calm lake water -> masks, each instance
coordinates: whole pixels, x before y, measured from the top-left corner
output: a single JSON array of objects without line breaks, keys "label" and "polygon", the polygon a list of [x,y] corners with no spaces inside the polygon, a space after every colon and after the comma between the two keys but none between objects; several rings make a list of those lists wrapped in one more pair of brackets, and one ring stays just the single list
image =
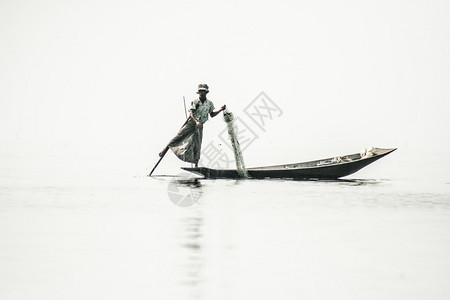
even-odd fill
[{"label": "calm lake water", "polygon": [[[426,160],[410,163],[398,151],[344,180],[330,181],[255,180],[206,180],[177,182],[173,177],[145,177],[148,171],[122,160],[56,156],[49,158],[24,156],[6,153],[1,156],[0,175],[0,299],[318,299],[450,299],[450,181],[441,170],[438,159],[434,164],[425,164]],[[188,207],[181,207],[174,204],[186,201],[196,202]]]}]

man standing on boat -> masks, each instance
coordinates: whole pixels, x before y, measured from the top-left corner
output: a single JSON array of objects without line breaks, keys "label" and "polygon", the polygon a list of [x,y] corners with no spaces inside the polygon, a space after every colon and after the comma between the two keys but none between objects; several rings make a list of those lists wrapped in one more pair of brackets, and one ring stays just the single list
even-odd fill
[{"label": "man standing on boat", "polygon": [[213,118],[226,108],[224,104],[218,111],[214,111],[214,106],[213,102],[205,97],[209,91],[209,88],[207,84],[199,84],[197,94],[199,94],[199,98],[193,101],[190,110],[190,116],[174,138],[169,143],[158,155],[162,158],[170,148],[178,158],[184,161],[194,163],[197,168],[198,166],[198,162],[200,158],[201,145],[203,134],[203,125],[208,119],[208,115]]}]

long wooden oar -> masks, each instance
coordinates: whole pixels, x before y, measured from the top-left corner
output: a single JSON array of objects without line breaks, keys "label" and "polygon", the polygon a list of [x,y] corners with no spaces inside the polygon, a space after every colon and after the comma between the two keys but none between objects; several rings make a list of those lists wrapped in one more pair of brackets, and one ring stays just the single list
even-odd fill
[{"label": "long wooden oar", "polygon": [[151,177],[152,174],[163,158],[167,152],[167,149],[160,158],[149,174],[148,177]]},{"label": "long wooden oar", "polygon": [[[168,149],[164,151],[164,152],[158,161],[149,174],[148,177],[150,177],[163,158],[167,152],[168,150]],[[188,117],[185,122],[182,126],[182,127],[189,121],[190,117]],[[167,145],[166,149],[168,147]]]}]

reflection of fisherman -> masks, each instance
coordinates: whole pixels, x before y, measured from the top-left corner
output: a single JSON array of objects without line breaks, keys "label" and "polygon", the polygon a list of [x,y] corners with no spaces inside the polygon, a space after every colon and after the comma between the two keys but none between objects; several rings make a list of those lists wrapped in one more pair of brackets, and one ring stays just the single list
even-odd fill
[{"label": "reflection of fisherman", "polygon": [[213,102],[206,98],[206,94],[209,92],[207,84],[199,84],[198,89],[199,98],[193,101],[190,110],[190,116],[174,138],[169,143],[159,154],[160,157],[164,156],[167,151],[170,148],[178,158],[184,161],[194,163],[197,168],[200,157],[201,145],[202,141],[203,125],[208,119],[208,114],[213,118],[227,107],[224,104],[218,111],[214,111],[214,107]]}]

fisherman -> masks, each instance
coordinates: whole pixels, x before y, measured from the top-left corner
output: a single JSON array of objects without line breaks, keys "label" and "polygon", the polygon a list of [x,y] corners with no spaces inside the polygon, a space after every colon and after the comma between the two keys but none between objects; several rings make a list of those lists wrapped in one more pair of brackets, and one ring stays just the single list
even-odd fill
[{"label": "fisherman", "polygon": [[198,166],[198,162],[200,158],[201,145],[203,136],[203,125],[208,119],[208,115],[213,118],[226,108],[224,104],[218,111],[214,111],[214,106],[213,102],[205,97],[209,91],[209,88],[207,84],[199,84],[197,93],[200,96],[191,103],[190,116],[174,138],[169,143],[158,155],[162,158],[168,150],[170,148],[178,158],[184,161],[194,163],[197,168]]}]

